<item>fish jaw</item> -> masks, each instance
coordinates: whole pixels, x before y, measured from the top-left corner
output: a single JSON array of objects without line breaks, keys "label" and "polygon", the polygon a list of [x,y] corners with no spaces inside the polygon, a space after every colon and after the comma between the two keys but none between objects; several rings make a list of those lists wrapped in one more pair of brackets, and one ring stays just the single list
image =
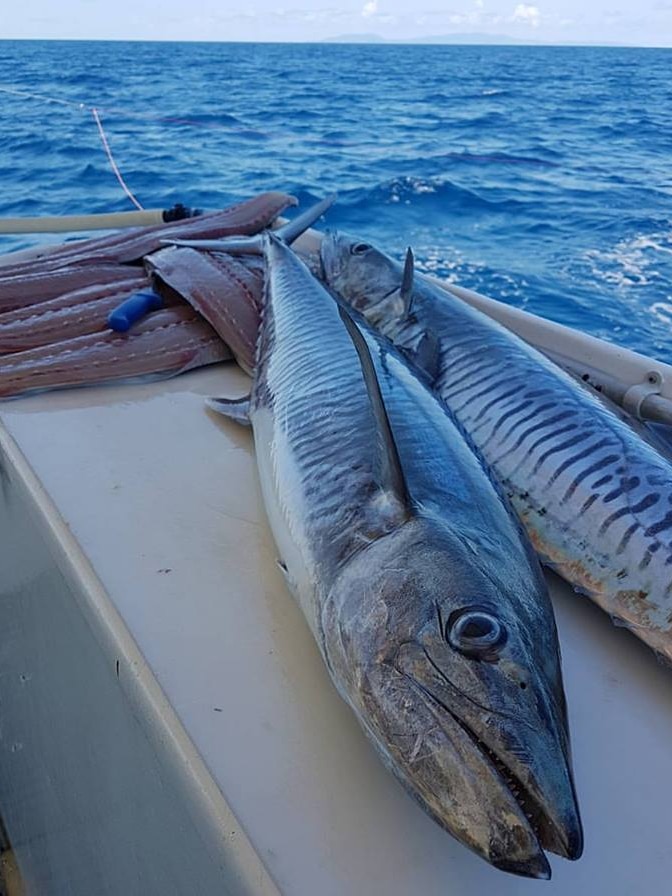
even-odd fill
[{"label": "fish jaw", "polygon": [[[325,602],[321,617],[323,648],[333,680],[385,762],[412,797],[448,832],[495,867],[519,875],[540,879],[551,877],[544,849],[574,860],[582,853],[582,831],[571,771],[565,709],[552,614],[538,620],[541,652],[515,628],[519,607],[501,608],[506,599],[489,580],[470,569],[459,541],[426,520],[414,520],[360,552],[344,569]],[[487,659],[467,658],[453,648],[446,638],[446,623],[461,605],[476,603],[496,608],[509,635],[499,656]]]},{"label": "fish jaw", "polygon": [[485,708],[472,700],[446,677],[435,657],[440,656],[441,648],[430,646],[433,639],[430,634],[421,644],[405,645],[397,655],[395,665],[427,700],[457,722],[494,775],[513,797],[541,847],[565,858],[578,859],[583,851],[583,837],[569,759],[569,749],[563,724],[558,725],[557,716],[564,717],[564,706],[555,716],[544,688],[536,682],[537,698],[533,706],[521,705],[517,716],[504,709]]}]

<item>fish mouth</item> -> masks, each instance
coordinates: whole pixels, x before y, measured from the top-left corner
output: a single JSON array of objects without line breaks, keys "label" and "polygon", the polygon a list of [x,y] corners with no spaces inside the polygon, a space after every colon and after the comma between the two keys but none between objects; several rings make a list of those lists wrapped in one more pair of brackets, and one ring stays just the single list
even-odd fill
[{"label": "fish mouth", "polygon": [[568,775],[571,792],[570,802],[573,812],[564,813],[553,806],[552,798],[545,797],[541,788],[525,784],[502,755],[482,738],[476,730],[434,693],[416,679],[411,678],[412,684],[421,691],[425,699],[431,702],[451,719],[454,724],[468,737],[482,761],[488,765],[492,785],[506,792],[517,811],[518,822],[525,825],[530,848],[529,856],[524,859],[500,855],[490,855],[487,860],[497,868],[520,876],[546,880],[551,878],[551,868],[544,854],[544,850],[571,860],[579,859],[583,851],[583,835],[570,775]]},{"label": "fish mouth", "polygon": [[[450,713],[453,719],[470,738],[481,755],[486,760],[516,803],[538,843],[540,848],[571,860],[579,859],[583,850],[583,842],[582,831],[578,825],[573,831],[564,830],[549,813],[541,798],[525,785],[508,764],[486,743],[473,730],[470,726],[444,706],[445,710]],[[517,874],[526,874],[525,870],[516,869]],[[496,866],[507,870],[513,870],[500,864]],[[550,867],[547,875],[550,879]],[[541,876],[535,873],[529,876]]]}]

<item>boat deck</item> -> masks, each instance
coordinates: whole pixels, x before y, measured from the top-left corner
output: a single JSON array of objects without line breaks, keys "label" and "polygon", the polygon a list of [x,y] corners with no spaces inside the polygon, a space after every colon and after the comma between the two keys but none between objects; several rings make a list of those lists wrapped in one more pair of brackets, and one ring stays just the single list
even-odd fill
[{"label": "boat deck", "polygon": [[501,874],[477,859],[433,824],[388,774],[331,684],[310,631],[283,582],[261,504],[250,432],[204,410],[204,395],[241,395],[248,382],[232,363],[203,369],[163,383],[83,389],[35,396],[2,404],[0,484],[3,490],[0,548],[3,636],[0,651],[0,804],[28,894],[143,894],[238,894],[439,896],[494,892],[502,896],[543,888],[546,894],[628,894],[652,891],[672,878],[672,810],[667,790],[672,773],[672,682],[670,675],[631,634],[613,627],[602,613],[550,575],[561,638],[578,789],[586,833],[585,857],[575,864],[552,858],[553,879],[548,885]]}]

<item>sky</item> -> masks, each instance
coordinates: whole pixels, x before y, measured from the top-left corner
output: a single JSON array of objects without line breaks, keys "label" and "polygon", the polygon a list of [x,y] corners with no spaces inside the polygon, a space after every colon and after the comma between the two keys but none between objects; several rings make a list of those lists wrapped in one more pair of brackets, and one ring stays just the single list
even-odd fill
[{"label": "sky", "polygon": [[111,3],[98,0],[24,0],[18,3],[4,0],[0,24],[0,38],[211,40],[317,41],[342,35],[373,34],[394,40],[460,33],[501,35],[543,42],[616,43],[672,47],[672,0],[490,0],[432,0],[245,0],[115,0]]}]

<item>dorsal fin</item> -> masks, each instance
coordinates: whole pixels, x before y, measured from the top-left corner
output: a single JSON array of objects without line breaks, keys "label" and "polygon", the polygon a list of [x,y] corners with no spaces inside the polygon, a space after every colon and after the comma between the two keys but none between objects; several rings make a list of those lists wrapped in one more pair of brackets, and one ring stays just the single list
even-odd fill
[{"label": "dorsal fin", "polygon": [[406,319],[412,313],[414,277],[414,255],[411,247],[408,247],[405,259],[402,281],[400,288],[400,294],[403,305],[403,315]]},{"label": "dorsal fin", "polygon": [[376,426],[377,440],[374,474],[379,485],[383,491],[391,492],[396,499],[409,513],[412,505],[401,463],[373,362],[366,340],[354,321],[343,307],[339,305],[339,312],[358,355]]}]

